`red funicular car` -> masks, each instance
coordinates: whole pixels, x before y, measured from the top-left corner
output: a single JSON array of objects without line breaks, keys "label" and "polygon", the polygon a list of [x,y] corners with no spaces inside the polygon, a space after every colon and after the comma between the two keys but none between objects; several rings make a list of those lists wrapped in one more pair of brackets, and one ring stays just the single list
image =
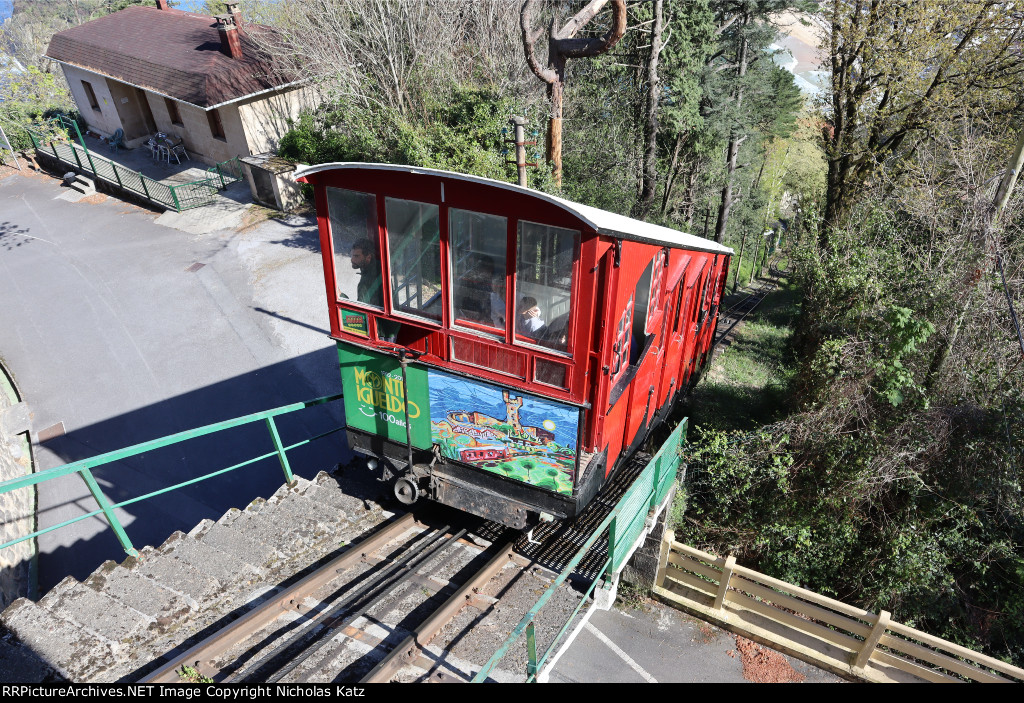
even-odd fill
[{"label": "red funicular car", "polygon": [[344,390],[348,440],[408,504],[423,496],[518,528],[542,516],[575,517],[669,411],[706,362],[732,250],[712,241],[579,204],[515,185],[438,170],[380,164],[334,163],[301,168],[296,177],[314,186],[332,336],[336,340]]}]

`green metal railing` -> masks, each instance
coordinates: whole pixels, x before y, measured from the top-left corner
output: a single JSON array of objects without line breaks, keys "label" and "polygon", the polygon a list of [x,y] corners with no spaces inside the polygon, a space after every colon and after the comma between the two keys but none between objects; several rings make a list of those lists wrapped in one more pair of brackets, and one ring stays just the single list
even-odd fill
[{"label": "green metal railing", "polygon": [[[684,418],[627,491],[579,551],[575,555],[474,678],[473,683],[485,682],[492,670],[525,632],[528,653],[527,682],[535,682],[539,672],[563,638],[582,607],[587,602],[597,585],[608,572],[616,573],[622,568],[642,531],[648,514],[665,499],[674,483],[681,460],[680,449],[686,435],[688,420]],[[574,610],[543,654],[538,658],[536,643],[535,621],[539,613],[592,547],[606,535],[608,552],[607,558]]]},{"label": "green metal railing", "polygon": [[57,116],[36,130],[26,128],[37,152],[52,156],[62,162],[85,171],[90,171],[99,179],[154,203],[179,212],[207,204],[213,200],[218,191],[243,178],[242,169],[237,157],[217,164],[208,170],[205,178],[187,183],[171,185],[150,178],[141,173],[125,167],[88,149],[75,122],[63,116]]},{"label": "green metal railing", "polygon": [[233,183],[241,180],[244,176],[242,168],[237,156],[233,158],[216,164],[206,171],[210,175],[210,179],[219,180],[222,189],[226,188]]},{"label": "green metal railing", "polygon": [[[114,510],[193,484],[218,476],[277,455],[287,483],[295,481],[286,452],[344,429],[339,427],[287,446],[283,444],[275,421],[276,417],[342,399],[342,393],[284,406],[181,432],[18,478],[0,482],[0,494],[5,493],[73,474],[81,476],[98,505],[98,509],[59,524],[32,533],[0,545],[0,549],[102,514],[106,519],[127,554],[134,556],[138,554],[117,517]],[[273,450],[237,464],[130,499],[113,503],[104,495],[92,473],[92,469],[126,459],[149,451],[256,422],[265,421],[273,447]]]}]

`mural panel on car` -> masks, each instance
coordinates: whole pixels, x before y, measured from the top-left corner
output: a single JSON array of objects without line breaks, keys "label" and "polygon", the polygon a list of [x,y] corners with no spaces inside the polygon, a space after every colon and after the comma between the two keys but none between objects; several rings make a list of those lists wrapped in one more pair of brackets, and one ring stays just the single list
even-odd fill
[{"label": "mural panel on car", "polygon": [[577,408],[528,394],[429,369],[428,376],[431,438],[444,456],[500,475],[571,496],[576,462],[579,413]]}]

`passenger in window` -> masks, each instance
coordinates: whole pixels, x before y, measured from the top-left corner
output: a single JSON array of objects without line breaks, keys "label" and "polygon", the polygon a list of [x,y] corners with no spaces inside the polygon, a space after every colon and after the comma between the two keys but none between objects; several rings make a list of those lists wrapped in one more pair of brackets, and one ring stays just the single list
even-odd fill
[{"label": "passenger in window", "polygon": [[501,329],[505,329],[505,294],[506,282],[504,276],[497,276],[493,278],[491,285],[491,291],[489,297],[491,322],[493,326]]},{"label": "passenger in window", "polygon": [[351,252],[351,261],[352,267],[360,272],[360,279],[357,286],[357,300],[383,309],[382,274],[376,245],[370,240],[365,238],[357,241],[353,246]]},{"label": "passenger in window", "polygon": [[518,308],[518,318],[516,324],[516,329],[519,334],[534,339],[538,339],[545,324],[541,316],[541,312],[536,299],[530,296],[525,296],[520,301]]}]

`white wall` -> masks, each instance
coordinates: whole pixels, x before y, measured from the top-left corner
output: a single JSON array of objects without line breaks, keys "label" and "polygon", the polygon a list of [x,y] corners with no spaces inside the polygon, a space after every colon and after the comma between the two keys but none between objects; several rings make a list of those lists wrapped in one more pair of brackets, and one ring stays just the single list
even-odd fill
[{"label": "white wall", "polygon": [[[61,64],[61,66],[75,102],[79,111],[91,129],[106,136],[110,136],[118,129],[123,127],[105,77],[76,67]],[[91,106],[82,83],[83,80],[90,83],[99,105],[100,110],[94,110]]]},{"label": "white wall", "polygon": [[280,139],[289,130],[288,119],[295,120],[302,109],[311,109],[319,102],[316,94],[312,88],[298,88],[261,96],[239,103],[239,112],[252,154],[276,152]]}]

